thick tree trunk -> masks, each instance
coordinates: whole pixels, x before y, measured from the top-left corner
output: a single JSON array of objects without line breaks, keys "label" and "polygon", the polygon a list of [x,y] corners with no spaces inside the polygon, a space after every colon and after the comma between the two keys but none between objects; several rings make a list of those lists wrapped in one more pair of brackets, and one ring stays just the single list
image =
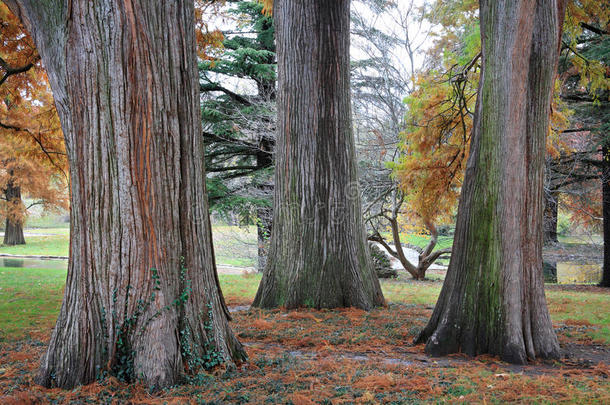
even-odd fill
[{"label": "thick tree trunk", "polygon": [[24,237],[23,228],[23,224],[19,221],[14,221],[7,217],[5,223],[5,229],[4,233],[3,244],[7,246],[22,245],[26,244]]},{"label": "thick tree trunk", "polygon": [[36,381],[45,386],[71,387],[88,383],[106,371],[128,380],[138,379],[153,388],[176,384],[182,375],[223,362],[230,365],[245,355],[228,324],[228,312],[218,285],[205,188],[195,49],[193,1],[154,1],[133,3],[129,1],[46,1],[13,0],[6,3],[23,19],[33,36],[48,72],[65,137],[70,166],[71,190],[71,214],[70,257],[64,302]]},{"label": "thick tree trunk", "polygon": [[548,312],[544,293],[542,258],[543,176],[546,137],[548,127],[554,72],[558,57],[558,45],[564,10],[564,0],[499,0],[495,1],[481,0],[480,6],[483,65],[476,109],[470,155],[461,197],[452,257],[445,282],[431,319],[417,341],[426,342],[426,352],[436,356],[460,351],[472,355],[487,353],[498,355],[507,362],[524,363],[527,359],[560,357],[559,347]]},{"label": "thick tree trunk", "polygon": [[294,308],[304,306],[323,308],[352,306],[367,309],[385,303],[370,257],[362,222],[355,161],[355,149],[351,125],[349,77],[349,0],[305,0],[301,1],[275,0],[274,11],[278,56],[279,91],[278,134],[276,149],[274,214],[272,238],[268,263],[253,306]]},{"label": "thick tree trunk", "polygon": [[[26,243],[24,238],[22,221],[13,215],[10,209],[6,218],[4,235],[3,244],[9,246],[18,245],[22,245]],[[11,182],[9,182],[4,190],[5,197],[9,204],[15,204],[23,206],[23,203],[21,199],[21,191],[20,187],[16,186]]]},{"label": "thick tree trunk", "polygon": [[545,202],[543,226],[543,244],[554,244],[558,243],[557,231],[558,219],[558,203],[559,193],[556,192],[545,195]]},{"label": "thick tree trunk", "polygon": [[[269,126],[274,128],[267,133],[263,133],[260,139],[259,145],[259,149],[256,155],[256,164],[259,171],[262,175],[259,179],[258,189],[262,196],[269,196],[273,195],[273,185],[271,175],[265,176],[265,169],[271,170],[273,166],[273,154],[275,143],[274,133],[277,129],[272,125]],[[273,211],[272,207],[262,206],[257,209],[257,222],[258,260],[257,270],[262,273],[266,267],[269,251],[269,241],[272,229],[272,221]],[[261,79],[257,84],[259,98],[272,102],[276,102],[277,96],[276,80]],[[276,63],[274,55],[276,51],[274,42],[264,49],[274,53],[268,57],[266,62],[271,65]],[[267,23],[263,23],[263,30],[267,30],[271,28]]]},{"label": "thick tree trunk", "polygon": [[602,180],[602,201],[603,223],[604,253],[604,258],[602,279],[599,286],[610,287],[610,148],[607,144],[602,147],[603,153]]},{"label": "thick tree trunk", "polygon": [[266,214],[266,210],[260,208],[256,211],[258,212],[257,233],[257,271],[262,272],[266,266],[268,254],[269,234],[270,236],[269,229],[263,222]]}]

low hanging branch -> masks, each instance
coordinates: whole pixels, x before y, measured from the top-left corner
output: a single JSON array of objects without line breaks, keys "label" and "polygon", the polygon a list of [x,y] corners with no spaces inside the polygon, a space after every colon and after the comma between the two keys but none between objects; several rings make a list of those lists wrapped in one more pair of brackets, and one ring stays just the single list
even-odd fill
[{"label": "low hanging branch", "polygon": [[22,66],[16,67],[12,67],[0,56],[0,67],[4,71],[4,75],[0,79],[0,86],[11,76],[26,72],[32,68],[40,60],[40,56],[36,55],[32,61],[32,62],[26,64]]},{"label": "low hanging branch", "polygon": [[[418,247],[407,244],[408,248],[418,251],[419,255],[417,264],[411,263],[407,257],[403,248],[403,244],[400,239],[400,227],[398,221],[398,215],[404,202],[404,195],[395,189],[391,192],[392,196],[392,210],[384,209],[382,204],[381,213],[376,216],[369,218],[368,222],[370,223],[374,234],[368,237],[369,241],[379,242],[390,255],[399,260],[404,269],[415,279],[419,280],[423,280],[428,269],[441,255],[451,253],[451,249],[442,249],[433,251],[437,244],[438,237],[438,233],[435,226],[429,221],[424,222],[426,227],[430,233],[431,238],[426,248],[422,249]],[[383,217],[389,224],[391,229],[394,248],[386,242],[377,228],[373,225],[372,220],[376,217]],[[383,195],[388,195],[388,192]]]},{"label": "low hanging branch", "polygon": [[40,139],[33,133],[30,130],[12,125],[0,122],[0,128],[11,130],[28,134],[35,142],[39,146],[41,151],[45,154],[50,163],[62,174],[68,182],[68,175],[60,165],[55,161],[51,155],[53,154],[55,155],[66,156],[66,153],[58,151],[49,150],[45,147]]}]

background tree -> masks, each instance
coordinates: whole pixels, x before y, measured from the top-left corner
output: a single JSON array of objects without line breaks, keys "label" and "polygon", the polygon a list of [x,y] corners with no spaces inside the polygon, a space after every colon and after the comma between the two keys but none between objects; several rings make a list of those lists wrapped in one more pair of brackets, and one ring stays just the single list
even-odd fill
[{"label": "background tree", "polygon": [[[359,181],[361,186],[365,220],[370,240],[380,243],[389,254],[399,260],[405,270],[418,279],[424,278],[426,269],[446,250],[432,252],[436,244],[436,228],[432,227],[429,247],[425,249],[407,244],[411,248],[419,251],[420,255],[418,262],[413,264],[407,259],[400,236],[401,225],[405,223],[407,207],[404,191],[400,186],[400,180],[392,175],[392,166],[400,160],[399,141],[401,132],[406,127],[405,114],[409,107],[403,101],[416,87],[415,78],[423,48],[429,39],[424,24],[425,9],[418,8],[414,2],[382,2],[375,0],[353,2],[352,19],[352,56],[352,97],[359,163]],[[391,235],[388,242],[384,236],[389,228]]]},{"label": "background tree", "polygon": [[[0,205],[1,215],[5,217],[4,245],[24,244],[23,226],[29,207],[40,205],[47,211],[67,208],[68,204],[66,189],[67,185],[65,152],[63,142],[63,138],[52,97],[40,59],[32,40],[18,20],[4,4],[0,4],[0,184]],[[26,204],[22,198],[23,193],[31,200]]]},{"label": "background tree", "polygon": [[[62,148],[63,144],[61,131],[40,129],[35,134],[24,125],[4,124],[0,132],[0,189],[3,193],[0,197],[0,206],[3,215],[6,219],[3,245],[25,244],[23,226],[29,209],[35,206],[41,206],[45,212],[51,212],[68,209],[69,203],[67,192],[67,178],[63,169],[65,162],[65,153],[54,148]],[[52,110],[46,113],[33,113],[41,123],[43,116],[48,114],[55,122],[56,114]],[[23,194],[30,199],[27,203],[21,198]],[[59,132],[58,137],[52,135],[55,131]],[[52,153],[56,158],[48,158]]]},{"label": "background tree", "polygon": [[63,131],[70,165],[71,201],[70,257],[63,305],[36,381],[42,385],[68,388],[91,382],[102,372],[108,371],[126,380],[138,379],[152,388],[176,384],[184,372],[193,373],[223,362],[230,365],[244,357],[243,349],[228,326],[228,314],[216,276],[206,194],[196,57],[193,1],[131,3],[127,2],[51,1],[42,3],[25,0],[7,1],[8,5],[21,19],[32,36],[48,73]]},{"label": "background tree", "polygon": [[482,70],[468,164],[460,201],[453,251],[461,253],[453,255],[439,299],[429,322],[417,340],[425,343],[428,354],[441,355],[460,351],[473,355],[484,353],[498,354],[506,361],[523,363],[529,358],[558,358],[560,354],[545,300],[542,270],[542,210],[545,139],[548,132],[551,100],[565,6],[563,1],[548,0],[540,2],[515,1],[491,3],[487,1],[480,1],[482,49]]},{"label": "background tree", "polygon": [[442,254],[451,252],[451,248],[433,251],[437,241],[436,223],[447,223],[451,221],[461,186],[472,124],[472,113],[476,91],[472,84],[478,82],[479,45],[470,40],[457,56],[453,51],[446,51],[442,66],[438,68],[431,68],[419,74],[416,89],[406,100],[408,111],[407,124],[401,139],[401,156],[399,162],[393,166],[394,172],[400,183],[401,190],[407,203],[405,213],[413,222],[425,228],[431,236],[428,246],[421,252],[418,265],[413,267],[412,273],[417,278],[423,278],[428,267]]},{"label": "background tree", "polygon": [[[560,186],[566,183],[562,190],[567,195],[566,204],[575,217],[583,219],[585,223],[596,225],[600,223],[599,219],[603,217],[604,253],[603,275],[601,285],[610,287],[610,215],[610,185],[609,181],[610,165],[608,157],[609,146],[608,135],[610,126],[610,6],[605,2],[591,1],[569,1],[566,16],[565,33],[562,43],[562,56],[560,62],[560,69],[562,81],[561,98],[573,111],[570,128],[566,131],[571,137],[573,151],[569,154],[559,154],[552,163],[553,174]],[[597,182],[598,187],[590,187]]]},{"label": "background tree", "polygon": [[279,307],[293,308],[303,306],[319,308],[351,306],[369,309],[384,302],[378,280],[374,272],[365,237],[358,191],[354,143],[351,124],[349,76],[349,0],[332,1],[310,0],[299,2],[275,0],[273,11],[275,24],[278,65],[278,135],[276,147],[276,161],[273,229],[269,259],[253,305],[259,307]]},{"label": "background tree", "polygon": [[271,206],[273,187],[273,149],[275,141],[276,87],[274,30],[271,16],[263,14],[263,5],[256,1],[239,1],[226,12],[238,23],[236,30],[224,31],[225,38],[214,59],[200,63],[200,84],[203,97],[203,133],[206,146],[206,167],[208,175],[207,183],[211,209],[226,218],[237,216],[241,224],[256,224],[258,244],[258,267],[261,272],[266,262],[268,240],[271,230],[272,211]]},{"label": "background tree", "polygon": [[[454,72],[455,65],[437,79],[427,78],[421,81],[418,88],[406,100],[409,108],[408,123],[401,139],[401,155],[398,162],[392,166],[400,186],[401,200],[405,202],[404,215],[413,223],[427,231],[431,237],[427,247],[420,251],[418,264],[406,266],[416,279],[424,279],[427,268],[442,254],[450,253],[452,249],[442,249],[434,251],[438,238],[437,223],[450,223],[460,190],[472,122],[470,111],[474,102],[474,93],[471,87],[473,80],[466,79],[467,74],[474,74],[478,55],[475,55],[470,63]],[[398,224],[394,214],[389,217],[393,235],[398,235]]]}]

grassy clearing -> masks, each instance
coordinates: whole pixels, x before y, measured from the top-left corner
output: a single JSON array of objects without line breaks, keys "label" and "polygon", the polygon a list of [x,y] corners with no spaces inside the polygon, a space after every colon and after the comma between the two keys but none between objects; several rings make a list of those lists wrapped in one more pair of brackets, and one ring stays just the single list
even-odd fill
[{"label": "grassy clearing", "polygon": [[384,296],[388,302],[398,302],[421,305],[431,307],[435,305],[442,286],[442,280],[432,281],[415,282],[403,274],[397,279],[389,279],[381,281]]},{"label": "grassy clearing", "polygon": [[[257,240],[256,227],[252,226],[244,227],[221,225],[213,225],[213,236],[216,259],[218,264],[241,267],[255,267],[257,260]],[[23,255],[44,255],[67,256],[69,249],[69,228],[58,226],[56,222],[49,220],[48,227],[27,228],[26,233],[37,234],[44,234],[45,236],[34,235],[26,237],[26,245],[16,246],[6,246],[0,245],[0,253]],[[428,242],[428,236],[415,234],[410,235],[403,234],[401,240],[424,248]],[[451,247],[453,238],[440,236],[437,249]]]},{"label": "grassy clearing", "polygon": [[[25,224],[27,228],[69,228],[69,213],[68,211],[52,214],[47,214],[41,211],[39,206],[35,206],[29,210],[30,214],[27,218]],[[32,202],[32,200],[26,199],[26,205]]]},{"label": "grassy clearing", "polygon": [[68,256],[69,252],[69,236],[66,234],[57,234],[59,235],[31,236],[25,236],[26,241],[25,245],[8,246],[0,245],[0,253],[4,253],[18,255],[41,255],[64,256]]},{"label": "grassy clearing", "polygon": [[[63,269],[10,268],[0,267],[0,343],[4,340],[22,339],[30,335],[39,336],[50,332],[58,315],[62,300],[67,271]],[[240,275],[219,275],[221,287],[229,305],[246,305],[252,302],[261,278],[260,274],[249,274],[244,276]]]},{"label": "grassy clearing", "polygon": [[[0,268],[0,397],[11,403],[159,403],[219,404],[223,403],[318,404],[361,403],[482,403],[499,404],[509,402],[534,403],[610,403],[610,369],[606,363],[592,366],[562,364],[558,366],[536,364],[520,369],[507,369],[505,364],[486,355],[467,360],[460,356],[438,359],[426,359],[422,345],[411,346],[411,342],[427,321],[441,288],[441,282],[414,282],[404,279],[382,281],[383,290],[391,305],[368,312],[352,309],[329,311],[304,310],[287,312],[275,310],[253,310],[233,313],[232,328],[247,348],[249,361],[235,370],[220,369],[195,375],[189,383],[152,394],[143,386],[124,384],[113,378],[105,378],[93,384],[68,391],[39,388],[32,380],[59,310],[66,271],[58,270]],[[610,305],[610,294],[555,290],[546,292],[552,316],[562,343],[610,342],[607,309]],[[261,277],[257,274],[219,276],[222,289],[229,305],[248,305],[252,300]]]},{"label": "grassy clearing", "polygon": [[21,338],[28,334],[40,334],[47,333],[53,326],[60,308],[66,277],[66,270],[28,269],[0,268],[0,341],[7,338]]},{"label": "grassy clearing", "polygon": [[547,291],[546,293],[553,322],[563,324],[561,334],[568,338],[578,338],[585,341],[590,340],[610,344],[610,294],[606,293],[587,293],[571,291]]}]

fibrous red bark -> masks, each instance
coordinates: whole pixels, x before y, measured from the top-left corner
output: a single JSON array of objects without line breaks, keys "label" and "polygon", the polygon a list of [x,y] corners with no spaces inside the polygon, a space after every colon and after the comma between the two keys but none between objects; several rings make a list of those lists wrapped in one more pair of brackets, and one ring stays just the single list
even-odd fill
[{"label": "fibrous red bark", "polygon": [[602,277],[600,284],[603,287],[610,287],[610,145],[603,145],[602,152],[602,200],[603,223],[604,257]]},{"label": "fibrous red bark", "polygon": [[153,388],[176,384],[182,375],[223,362],[230,365],[244,357],[244,352],[228,326],[228,313],[217,282],[205,185],[195,43],[193,2],[188,0],[135,2],[129,1],[48,0],[44,2],[25,0],[6,0],[9,7],[20,17],[32,34],[47,70],[65,137],[70,166],[71,194],[70,256],[64,302],[36,381],[45,386],[71,387],[88,383],[107,371],[129,380],[138,379]]}]

